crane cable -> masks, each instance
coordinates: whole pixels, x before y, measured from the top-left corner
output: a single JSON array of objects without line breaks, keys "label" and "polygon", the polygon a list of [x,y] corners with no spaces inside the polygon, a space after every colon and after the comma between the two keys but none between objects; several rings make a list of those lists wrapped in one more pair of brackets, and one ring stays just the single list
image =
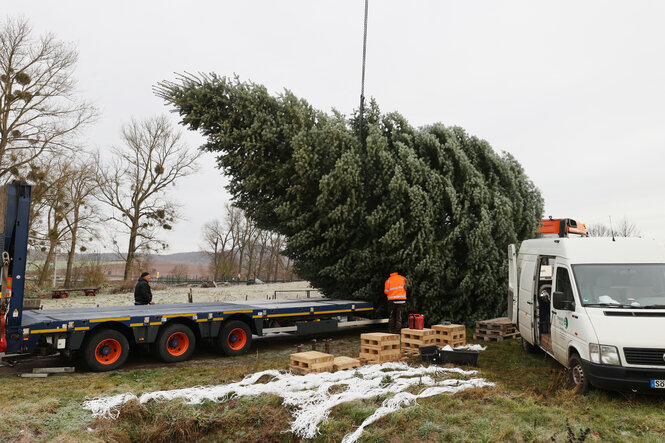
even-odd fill
[{"label": "crane cable", "polygon": [[368,1],[370,0],[365,0],[364,28],[363,33],[363,40],[362,63],[361,92],[360,99],[359,124],[359,135],[361,143],[364,145],[363,140],[363,124],[364,102],[365,67],[366,63],[366,50],[367,32],[368,10]]}]

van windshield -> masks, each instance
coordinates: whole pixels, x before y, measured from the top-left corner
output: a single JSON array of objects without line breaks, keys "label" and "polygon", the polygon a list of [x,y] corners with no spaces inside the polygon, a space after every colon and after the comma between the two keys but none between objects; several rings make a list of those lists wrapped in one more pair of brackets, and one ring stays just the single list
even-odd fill
[{"label": "van windshield", "polygon": [[660,308],[665,308],[665,264],[586,264],[572,266],[580,298],[582,305],[590,307]]}]

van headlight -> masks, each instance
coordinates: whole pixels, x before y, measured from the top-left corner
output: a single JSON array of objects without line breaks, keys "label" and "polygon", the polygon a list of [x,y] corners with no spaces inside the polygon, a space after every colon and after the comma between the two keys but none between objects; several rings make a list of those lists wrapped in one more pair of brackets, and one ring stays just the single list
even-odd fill
[{"label": "van headlight", "polygon": [[602,364],[613,365],[621,365],[617,347],[613,346],[605,345],[600,345],[600,354]]},{"label": "van headlight", "polygon": [[589,353],[591,362],[599,364],[614,365],[621,365],[618,351],[617,347],[608,345],[601,345],[594,343],[589,343]]},{"label": "van headlight", "polygon": [[598,344],[594,343],[590,343],[589,346],[590,361],[594,363],[599,364],[600,362],[600,347]]}]

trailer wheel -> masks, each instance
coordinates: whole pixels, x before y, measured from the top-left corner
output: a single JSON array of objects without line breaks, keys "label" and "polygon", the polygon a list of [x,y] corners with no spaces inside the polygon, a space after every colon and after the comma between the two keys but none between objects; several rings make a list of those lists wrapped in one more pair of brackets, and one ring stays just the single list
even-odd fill
[{"label": "trailer wheel", "polygon": [[574,389],[577,393],[584,394],[588,392],[590,385],[588,377],[583,367],[581,358],[576,354],[572,354],[569,360],[568,379],[570,387]]},{"label": "trailer wheel", "polygon": [[155,343],[155,350],[159,358],[163,361],[169,363],[184,361],[190,358],[195,349],[196,343],[196,338],[192,330],[186,325],[177,323],[173,323],[166,326],[159,334]]},{"label": "trailer wheel", "polygon": [[238,320],[234,320],[227,322],[225,322],[217,339],[218,348],[227,356],[234,356],[241,355],[247,352],[251,346],[252,340],[252,335],[250,327],[245,322]]},{"label": "trailer wheel", "polygon": [[115,370],[123,365],[127,359],[129,354],[129,344],[127,339],[121,332],[111,329],[103,329],[92,334],[82,348],[85,363],[92,371],[101,372]]}]

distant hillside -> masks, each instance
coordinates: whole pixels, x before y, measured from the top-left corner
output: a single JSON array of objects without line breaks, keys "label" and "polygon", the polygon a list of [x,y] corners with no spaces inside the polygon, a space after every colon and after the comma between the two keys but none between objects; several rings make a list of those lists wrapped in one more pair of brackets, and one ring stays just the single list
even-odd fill
[{"label": "distant hillside", "polygon": [[[168,254],[156,255],[151,255],[151,262],[156,264],[161,263],[172,263],[194,265],[208,265],[210,261],[209,257],[205,253],[198,251],[194,252],[189,252]],[[111,253],[93,254],[89,254],[76,254],[76,261],[92,261],[98,259],[103,262],[108,262],[119,261],[118,255]]]},{"label": "distant hillside", "polygon": [[210,258],[203,252],[198,251],[194,252],[177,253],[161,255],[153,255],[151,260],[155,263],[177,263],[199,265],[208,265],[210,262]]}]

